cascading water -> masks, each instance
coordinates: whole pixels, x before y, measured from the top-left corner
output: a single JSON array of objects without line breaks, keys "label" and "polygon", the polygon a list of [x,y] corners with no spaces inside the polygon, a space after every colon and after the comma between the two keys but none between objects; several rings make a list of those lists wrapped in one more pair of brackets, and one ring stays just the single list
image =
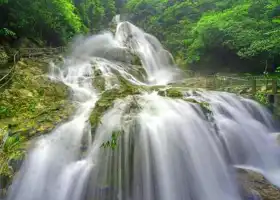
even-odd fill
[{"label": "cascading water", "polygon": [[92,73],[92,66],[88,63],[80,63],[78,67],[75,65],[70,65],[55,77],[51,78],[62,81],[71,88],[73,98],[78,104],[78,108],[72,120],[58,127],[49,135],[40,139],[36,142],[35,147],[31,149],[27,159],[22,167],[22,173],[19,174],[11,189],[11,194],[7,199],[23,199],[27,200],[36,199],[55,199],[60,195],[63,188],[67,188],[66,184],[72,184],[69,181],[65,182],[65,179],[69,178],[73,179],[82,173],[79,171],[84,163],[76,162],[79,158],[80,154],[81,142],[84,135],[89,133],[89,130],[87,121],[91,110],[97,98],[97,96],[91,84],[91,79],[86,76],[93,74]]},{"label": "cascading water", "polygon": [[[172,58],[154,37],[145,33],[135,26],[127,22],[123,22],[118,25],[115,38],[111,33],[106,33],[85,39],[81,38],[75,42],[72,54],[65,61],[62,67],[53,66],[51,76],[54,81],[61,81],[71,88],[71,97],[77,105],[77,110],[72,119],[56,128],[52,133],[37,140],[34,147],[30,151],[19,173],[16,177],[10,189],[8,200],[132,200],[241,200],[243,197],[237,182],[235,167],[249,168],[259,170],[273,183],[280,186],[279,172],[280,164],[279,147],[269,133],[274,131],[270,114],[256,103],[232,94],[215,92],[199,91],[185,91],[183,99],[175,99],[159,96],[157,92],[153,92],[131,95],[115,101],[113,106],[102,116],[100,124],[96,127],[93,140],[88,118],[102,92],[91,82],[95,75],[94,71],[99,70],[105,81],[105,89],[119,88],[118,76],[121,76],[131,84],[144,86],[166,84],[178,78]],[[146,76],[139,78],[133,72],[134,66],[133,61],[135,56],[140,57]],[[211,112],[207,112],[198,104],[187,100],[208,101]],[[110,141],[114,136],[117,144],[114,149],[103,147],[104,143]]]}]

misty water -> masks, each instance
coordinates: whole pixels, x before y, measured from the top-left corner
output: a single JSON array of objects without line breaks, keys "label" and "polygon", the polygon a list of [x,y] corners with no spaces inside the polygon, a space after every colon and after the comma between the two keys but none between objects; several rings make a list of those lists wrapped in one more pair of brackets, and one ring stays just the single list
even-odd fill
[{"label": "misty water", "polygon": [[[100,90],[93,84],[94,70],[100,70],[105,80],[105,86],[106,90],[119,87],[118,76],[121,76],[133,85],[144,86],[165,85],[176,82],[182,78],[180,71],[175,65],[171,54],[165,50],[158,40],[128,22],[118,22],[115,34],[107,32],[89,37],[82,37],[73,42],[71,54],[65,57],[63,64],[57,64],[51,63],[50,77],[52,81],[60,81],[68,86],[71,93],[70,97],[77,105],[77,110],[69,121],[59,126],[49,134],[36,140],[35,144],[29,152],[19,172],[16,176],[9,190],[7,200],[239,200],[243,199],[236,177],[236,168],[246,168],[260,172],[275,185],[280,186],[280,152],[275,140],[269,133],[275,132],[275,125],[269,112],[254,101],[233,94],[221,92],[197,90],[184,90],[184,100],[159,96],[157,92],[144,92],[138,95],[130,96],[115,101],[113,106],[103,115],[99,126],[92,130],[89,121],[90,114],[101,94]],[[141,77],[135,75],[135,66],[129,63],[136,56],[140,58],[144,73]],[[106,148],[100,147],[116,133],[120,133],[116,148]],[[208,102],[211,112],[206,114],[199,105],[185,100],[194,98],[198,101]]]}]

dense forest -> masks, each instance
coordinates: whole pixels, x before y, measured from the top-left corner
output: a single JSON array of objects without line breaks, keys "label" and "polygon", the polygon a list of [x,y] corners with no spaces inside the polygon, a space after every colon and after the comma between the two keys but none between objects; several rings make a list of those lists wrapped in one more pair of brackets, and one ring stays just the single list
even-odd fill
[{"label": "dense forest", "polygon": [[25,37],[47,41],[48,44],[57,45],[65,44],[71,38],[75,35],[81,33],[89,33],[87,32],[95,33],[103,29],[118,11],[116,4],[119,8],[123,5],[122,0],[46,0],[0,0],[0,37]]},{"label": "dense forest", "polygon": [[116,13],[126,13],[127,19],[156,36],[175,57],[178,63],[184,67],[195,69],[227,70],[236,71],[262,72],[266,69],[272,70],[280,64],[280,0],[275,0],[35,0],[0,0],[0,37],[27,37],[44,41],[49,45],[64,45],[75,35],[81,33],[96,33],[106,28]]},{"label": "dense forest", "polygon": [[250,67],[249,71],[264,71],[266,64],[271,71],[272,66],[279,65],[280,51],[280,0],[179,0],[175,1],[167,0],[130,0],[126,6],[131,13],[134,13],[133,20],[147,31],[152,33],[162,41],[169,50],[182,62],[184,66],[188,63],[190,67],[215,68],[213,67],[236,68],[245,72]]}]

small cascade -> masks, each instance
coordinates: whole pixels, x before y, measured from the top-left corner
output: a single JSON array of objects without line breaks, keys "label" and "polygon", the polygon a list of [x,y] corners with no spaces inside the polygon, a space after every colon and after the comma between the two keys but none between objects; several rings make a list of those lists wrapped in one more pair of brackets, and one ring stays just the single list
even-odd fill
[{"label": "small cascade", "polygon": [[51,133],[35,142],[34,146],[30,151],[19,173],[10,189],[10,193],[7,199],[10,200],[17,200],[21,199],[30,200],[35,200],[60,199],[58,200],[68,199],[63,189],[70,189],[73,183],[68,181],[80,178],[81,173],[87,173],[83,170],[89,169],[89,165],[85,166],[82,162],[77,162],[81,155],[81,141],[85,134],[89,134],[88,118],[93,107],[97,99],[97,95],[92,86],[92,80],[87,78],[92,74],[92,66],[88,63],[83,63],[78,66],[74,65],[69,65],[62,70],[54,69],[52,71],[51,77],[53,80],[60,81],[69,86],[71,90],[71,98],[78,104],[77,109],[75,114],[71,120],[59,126]]},{"label": "small cascade", "polygon": [[136,55],[140,57],[142,63],[148,75],[148,81],[153,84],[166,84],[175,79],[176,75],[178,78],[178,73],[174,65],[173,58],[170,53],[164,53],[166,52],[163,48],[159,41],[153,36],[144,32],[140,29],[132,24],[128,22],[121,22],[117,27],[116,34],[116,38],[122,46],[126,47],[132,50]]}]

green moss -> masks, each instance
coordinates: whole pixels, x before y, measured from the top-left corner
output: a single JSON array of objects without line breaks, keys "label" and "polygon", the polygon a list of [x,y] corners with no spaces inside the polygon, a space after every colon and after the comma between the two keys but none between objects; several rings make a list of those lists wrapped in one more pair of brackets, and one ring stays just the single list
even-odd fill
[{"label": "green moss", "polygon": [[209,103],[202,101],[197,101],[196,99],[190,98],[184,98],[183,100],[188,102],[198,104],[203,112],[206,116],[207,119],[211,119],[212,122],[212,117],[213,113],[212,111]]},{"label": "green moss", "polygon": [[168,88],[164,90],[159,90],[158,94],[161,96],[165,96],[173,98],[183,98],[183,94],[182,91],[181,91],[177,88]]},{"label": "green moss", "polygon": [[10,183],[12,178],[18,167],[12,164],[14,162],[22,161],[25,155],[25,148],[24,143],[25,145],[26,138],[22,136],[10,136],[12,137],[3,138],[2,136],[0,144],[1,148],[0,153],[0,164],[1,162],[0,169],[0,178],[4,177],[6,181],[5,182],[3,186],[4,188],[8,186]]},{"label": "green moss", "polygon": [[93,86],[100,91],[104,91],[105,89],[105,78],[101,75],[99,76],[95,76],[93,79]]},{"label": "green moss", "polygon": [[254,94],[254,99],[260,103],[266,106],[270,105],[269,104],[267,96],[267,93],[265,92],[257,91],[255,95]]},{"label": "green moss", "polygon": [[134,55],[133,58],[132,63],[133,65],[137,65],[141,66],[142,65],[141,60],[137,55]]}]

